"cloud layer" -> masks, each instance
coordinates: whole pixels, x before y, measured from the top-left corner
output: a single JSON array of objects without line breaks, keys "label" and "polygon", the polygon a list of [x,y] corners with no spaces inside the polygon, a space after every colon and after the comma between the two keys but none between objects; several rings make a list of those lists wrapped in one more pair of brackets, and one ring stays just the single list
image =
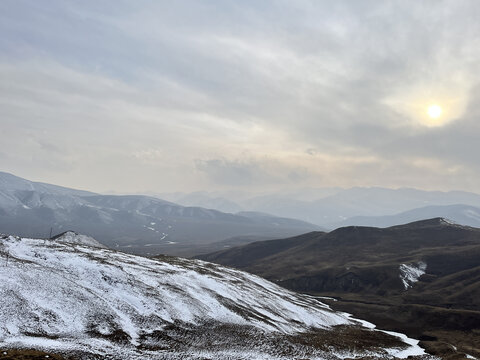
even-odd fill
[{"label": "cloud layer", "polygon": [[[480,191],[479,177],[480,87],[476,76],[480,69],[480,3],[476,1],[284,1],[212,1],[138,2],[50,1],[47,5],[37,1],[8,0],[0,2],[0,124],[3,136],[0,152],[0,168],[24,177],[99,191],[112,190],[121,192],[232,189],[251,189],[256,191],[307,186],[407,186],[431,189],[459,189]],[[432,124],[425,114],[428,104],[439,103],[446,113],[441,123]]]}]

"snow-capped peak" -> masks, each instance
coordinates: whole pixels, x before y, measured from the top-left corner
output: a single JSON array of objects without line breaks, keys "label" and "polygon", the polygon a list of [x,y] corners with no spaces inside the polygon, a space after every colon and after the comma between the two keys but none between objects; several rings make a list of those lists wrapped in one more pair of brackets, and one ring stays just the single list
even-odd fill
[{"label": "snow-capped peak", "polygon": [[72,244],[83,245],[95,247],[100,248],[107,248],[105,246],[92,237],[85,235],[79,234],[73,231],[69,230],[53,237],[52,240],[56,240],[58,242],[62,242]]}]

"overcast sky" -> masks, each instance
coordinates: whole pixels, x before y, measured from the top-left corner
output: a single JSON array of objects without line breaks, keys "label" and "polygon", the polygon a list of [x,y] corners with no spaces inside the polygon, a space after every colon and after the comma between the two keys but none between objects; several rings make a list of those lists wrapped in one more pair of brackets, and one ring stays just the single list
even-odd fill
[{"label": "overcast sky", "polygon": [[[480,191],[480,0],[313,1],[201,1],[1,0],[0,5],[0,169],[33,180],[102,192],[157,192],[234,189],[252,191],[266,191],[306,187],[357,186],[412,187],[427,189]],[[444,110],[439,119],[429,119],[426,108],[435,103]]]}]

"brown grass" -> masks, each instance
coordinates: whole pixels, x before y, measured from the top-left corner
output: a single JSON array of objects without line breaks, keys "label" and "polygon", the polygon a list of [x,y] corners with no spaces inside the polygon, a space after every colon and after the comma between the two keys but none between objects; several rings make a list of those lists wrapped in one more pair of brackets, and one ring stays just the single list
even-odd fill
[{"label": "brown grass", "polygon": [[0,349],[0,359],[3,360],[44,360],[48,359],[59,360],[75,360],[71,357],[64,357],[60,355],[41,351],[29,349],[13,350],[15,349]]}]

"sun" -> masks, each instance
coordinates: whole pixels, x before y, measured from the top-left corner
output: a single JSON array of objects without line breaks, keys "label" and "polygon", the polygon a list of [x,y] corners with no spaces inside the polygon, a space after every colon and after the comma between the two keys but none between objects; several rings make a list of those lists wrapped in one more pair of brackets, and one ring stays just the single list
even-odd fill
[{"label": "sun", "polygon": [[439,105],[433,104],[435,105],[430,105],[427,110],[428,116],[433,119],[438,119],[442,114],[442,109]]}]

